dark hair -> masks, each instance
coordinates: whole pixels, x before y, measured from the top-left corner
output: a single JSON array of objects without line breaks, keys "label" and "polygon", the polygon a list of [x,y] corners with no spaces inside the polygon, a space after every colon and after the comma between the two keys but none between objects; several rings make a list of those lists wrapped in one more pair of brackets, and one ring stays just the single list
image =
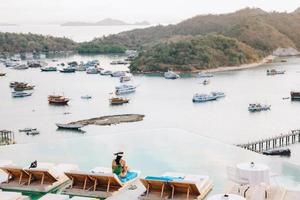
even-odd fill
[{"label": "dark hair", "polygon": [[116,164],[119,165],[120,165],[120,161],[122,157],[123,156],[120,156],[118,155],[115,160]]}]

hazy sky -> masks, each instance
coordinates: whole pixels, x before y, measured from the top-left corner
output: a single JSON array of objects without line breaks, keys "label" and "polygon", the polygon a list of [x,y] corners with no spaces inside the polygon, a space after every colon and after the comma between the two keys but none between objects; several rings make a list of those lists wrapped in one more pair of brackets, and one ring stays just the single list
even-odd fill
[{"label": "hazy sky", "polygon": [[76,21],[96,21],[107,17],[120,19],[130,22],[145,20],[155,23],[175,23],[179,21],[193,16],[198,14],[217,13],[222,13],[231,12],[246,7],[259,7],[268,11],[292,11],[299,7],[300,7],[300,0],[0,0],[0,23],[30,23]]}]

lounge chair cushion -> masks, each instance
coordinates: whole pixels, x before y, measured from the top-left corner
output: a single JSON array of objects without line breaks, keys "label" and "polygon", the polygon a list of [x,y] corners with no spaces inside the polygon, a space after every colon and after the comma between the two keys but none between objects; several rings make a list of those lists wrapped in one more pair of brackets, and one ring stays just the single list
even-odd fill
[{"label": "lounge chair cushion", "polygon": [[138,176],[138,174],[139,173],[135,172],[128,171],[125,177],[120,177],[119,175],[119,179],[120,179],[122,183],[125,183],[131,180],[132,180]]},{"label": "lounge chair cushion", "polygon": [[177,180],[181,180],[185,179],[183,177],[179,177],[165,176],[148,176],[144,178],[147,180],[153,180],[164,181],[168,182]]}]

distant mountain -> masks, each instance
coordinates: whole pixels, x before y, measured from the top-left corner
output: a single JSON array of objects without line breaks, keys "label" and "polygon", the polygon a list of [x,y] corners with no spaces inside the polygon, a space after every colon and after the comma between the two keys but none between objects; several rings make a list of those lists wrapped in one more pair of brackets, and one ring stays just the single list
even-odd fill
[{"label": "distant mountain", "polygon": [[107,18],[100,21],[94,23],[88,22],[69,22],[61,24],[61,26],[114,26],[131,25],[150,25],[150,23],[146,21],[138,22],[132,23],[134,24],[127,23],[123,21],[115,19]]},{"label": "distant mountain", "polygon": [[0,23],[0,26],[17,26],[17,24],[4,23]]}]

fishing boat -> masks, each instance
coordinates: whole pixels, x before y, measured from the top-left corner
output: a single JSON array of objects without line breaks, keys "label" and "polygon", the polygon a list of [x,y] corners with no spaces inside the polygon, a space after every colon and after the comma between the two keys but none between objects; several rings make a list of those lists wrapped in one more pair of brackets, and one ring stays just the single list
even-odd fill
[{"label": "fishing boat", "polygon": [[130,85],[123,84],[125,85],[117,86],[115,89],[116,96],[117,95],[125,94],[134,93],[136,90],[136,86]]},{"label": "fishing boat", "polygon": [[91,99],[93,97],[89,95],[85,95],[80,97],[82,98],[80,99]]},{"label": "fishing boat", "polygon": [[110,75],[111,76],[113,72],[109,70],[105,70],[104,72],[104,70],[100,72],[100,75]]},{"label": "fishing boat", "polygon": [[5,73],[0,73],[0,76],[5,76],[7,74]]},{"label": "fishing boat", "polygon": [[24,64],[19,64],[21,65],[17,65],[13,67],[13,69],[20,70],[24,70],[29,68],[28,65]]},{"label": "fishing boat", "polygon": [[193,97],[193,102],[204,102],[217,100],[218,97],[216,96],[211,95],[213,94],[195,94]]},{"label": "fishing boat", "polygon": [[123,76],[120,77],[120,81],[121,83],[130,81],[132,77],[131,74],[125,74],[127,75]]},{"label": "fishing boat", "polygon": [[121,105],[125,103],[129,103],[129,99],[118,97],[113,97],[109,99],[110,105]]},{"label": "fishing boat", "polygon": [[213,74],[200,72],[198,74],[199,79],[200,78],[209,78],[213,77]]},{"label": "fishing boat", "polygon": [[66,129],[77,130],[83,127],[83,125],[79,124],[64,124],[56,123],[56,126],[61,129]]},{"label": "fishing boat", "polygon": [[256,104],[249,104],[248,109],[249,112],[257,112],[270,110],[271,106],[272,105],[263,105],[259,103],[254,103]]},{"label": "fishing boat", "polygon": [[57,71],[57,67],[51,66],[47,67],[42,67],[41,70],[43,72],[50,72]]},{"label": "fishing boat", "polygon": [[124,71],[116,71],[112,73],[111,76],[114,77],[121,77],[126,75],[126,72]]},{"label": "fishing boat", "polygon": [[211,95],[217,97],[217,98],[221,98],[226,96],[224,92],[211,92]]},{"label": "fishing boat", "polygon": [[69,100],[69,99],[63,96],[57,95],[50,95],[49,94],[48,99],[49,104],[64,105],[68,104]]},{"label": "fishing boat", "polygon": [[180,76],[174,72],[173,71],[169,71],[164,73],[164,77],[167,79],[176,79],[180,78]]},{"label": "fishing boat", "polygon": [[35,86],[33,85],[28,85],[27,83],[23,84],[25,83],[19,83],[21,84],[17,84],[13,87],[14,89],[14,91],[20,91],[29,90],[33,90]]},{"label": "fishing boat", "polygon": [[294,101],[299,101],[300,99],[300,92],[296,91],[292,91],[290,92],[291,100]]},{"label": "fishing boat", "polygon": [[267,71],[267,75],[270,75],[268,76],[272,75],[285,74],[285,70],[280,70],[272,69],[268,69]]},{"label": "fishing boat", "polygon": [[75,72],[75,68],[71,67],[67,67],[65,68],[64,68],[60,70],[58,70],[62,73],[74,73]]},{"label": "fishing boat", "polygon": [[16,98],[21,97],[25,97],[30,96],[33,94],[29,92],[18,91],[14,91],[10,94],[12,94],[12,97]]},{"label": "fishing boat", "polygon": [[24,132],[28,135],[37,135],[41,133],[37,130],[32,130]]},{"label": "fishing boat", "polygon": [[288,149],[282,149],[268,150],[263,152],[264,155],[268,155],[273,156],[273,155],[286,156],[290,156],[291,154],[291,153],[290,149],[286,148]]},{"label": "fishing boat", "polygon": [[90,67],[86,69],[86,73],[89,74],[98,74],[99,72],[97,68],[93,67]]},{"label": "fishing boat", "polygon": [[25,128],[23,129],[19,129],[19,132],[24,132],[35,131],[38,129],[34,128]]}]

